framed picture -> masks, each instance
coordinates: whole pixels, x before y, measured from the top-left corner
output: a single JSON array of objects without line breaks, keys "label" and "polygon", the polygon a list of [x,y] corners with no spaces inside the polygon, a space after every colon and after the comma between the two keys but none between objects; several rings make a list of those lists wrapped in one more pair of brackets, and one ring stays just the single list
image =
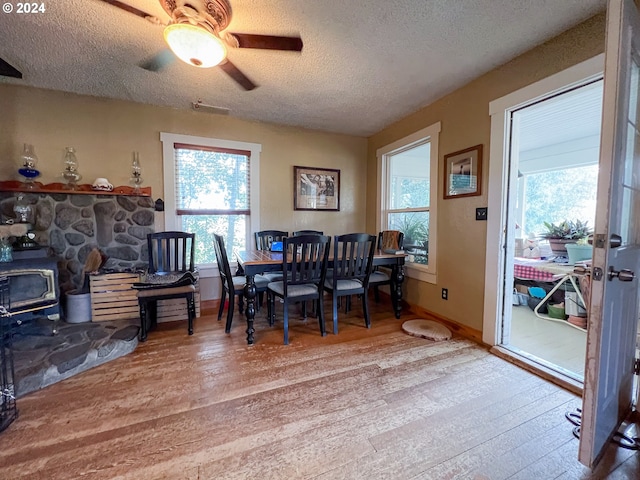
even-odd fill
[{"label": "framed picture", "polygon": [[339,211],[340,179],[340,170],[298,166],[294,166],[294,210],[314,210]]},{"label": "framed picture", "polygon": [[449,154],[444,157],[445,164],[444,187],[444,199],[473,196],[481,195],[481,183],[482,179],[481,175],[482,153],[483,145],[482,144]]}]

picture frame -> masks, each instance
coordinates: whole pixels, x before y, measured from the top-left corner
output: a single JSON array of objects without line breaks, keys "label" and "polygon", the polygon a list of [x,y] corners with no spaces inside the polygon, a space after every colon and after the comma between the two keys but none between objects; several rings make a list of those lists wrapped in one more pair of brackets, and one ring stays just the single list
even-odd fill
[{"label": "picture frame", "polygon": [[294,210],[321,211],[340,211],[340,170],[314,167],[294,166]]},{"label": "picture frame", "polygon": [[444,199],[467,197],[481,195],[481,188],[482,178],[481,174],[483,145],[481,144],[466,149],[454,152],[444,156]]}]

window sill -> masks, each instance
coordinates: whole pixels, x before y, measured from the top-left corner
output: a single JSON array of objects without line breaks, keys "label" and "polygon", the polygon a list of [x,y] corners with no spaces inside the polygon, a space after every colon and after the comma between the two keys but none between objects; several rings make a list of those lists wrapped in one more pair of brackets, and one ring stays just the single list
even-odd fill
[{"label": "window sill", "polygon": [[410,264],[405,264],[405,273],[407,277],[419,280],[425,282],[433,284],[437,284],[437,277],[436,273],[427,271],[423,268],[417,267]]}]

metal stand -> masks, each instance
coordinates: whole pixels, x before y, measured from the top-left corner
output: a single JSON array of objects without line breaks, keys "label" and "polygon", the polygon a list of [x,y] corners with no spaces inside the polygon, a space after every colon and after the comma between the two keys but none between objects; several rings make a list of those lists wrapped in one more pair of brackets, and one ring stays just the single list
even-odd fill
[{"label": "metal stand", "polygon": [[0,276],[0,383],[0,432],[5,429],[17,418],[18,413],[15,396],[15,376],[12,346],[12,334],[11,317],[9,311],[9,280],[7,276]]},{"label": "metal stand", "polygon": [[565,320],[552,318],[547,315],[543,315],[538,312],[541,306],[552,297],[553,293],[559,289],[568,279],[573,286],[582,305],[586,306],[585,302],[579,287],[574,280],[581,275],[574,273],[569,273],[562,278],[537,305],[534,310],[534,314],[538,317],[544,319],[563,323],[584,332],[586,330],[570,323]]}]

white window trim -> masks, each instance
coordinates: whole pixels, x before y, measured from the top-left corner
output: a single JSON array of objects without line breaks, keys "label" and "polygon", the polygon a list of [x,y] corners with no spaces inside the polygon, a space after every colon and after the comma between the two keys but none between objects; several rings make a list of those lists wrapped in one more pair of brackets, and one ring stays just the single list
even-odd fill
[{"label": "white window trim", "polygon": [[437,210],[438,200],[437,187],[439,156],[438,142],[442,124],[438,122],[385,146],[378,149],[376,153],[377,157],[377,220],[376,225],[377,231],[381,231],[385,223],[384,214],[386,202],[387,190],[386,186],[387,166],[386,157],[400,151],[429,139],[430,145],[430,177],[431,181],[429,215],[429,265],[405,264],[405,272],[408,277],[433,284],[437,284]]},{"label": "white window trim", "polygon": [[[163,157],[164,203],[165,203],[164,216],[165,227],[166,231],[182,229],[179,216],[175,214],[176,208],[175,187],[175,163],[174,144],[178,143],[211,147],[250,151],[251,155],[250,162],[250,206],[251,214],[249,218],[249,227],[246,233],[246,245],[253,245],[252,232],[259,230],[260,220],[259,216],[260,182],[260,156],[262,145],[254,143],[242,142],[213,138],[161,132],[160,139],[162,143]],[[198,265],[200,277],[214,277],[219,276],[217,265],[212,264]],[[213,239],[198,239],[195,241],[213,241]]]}]

